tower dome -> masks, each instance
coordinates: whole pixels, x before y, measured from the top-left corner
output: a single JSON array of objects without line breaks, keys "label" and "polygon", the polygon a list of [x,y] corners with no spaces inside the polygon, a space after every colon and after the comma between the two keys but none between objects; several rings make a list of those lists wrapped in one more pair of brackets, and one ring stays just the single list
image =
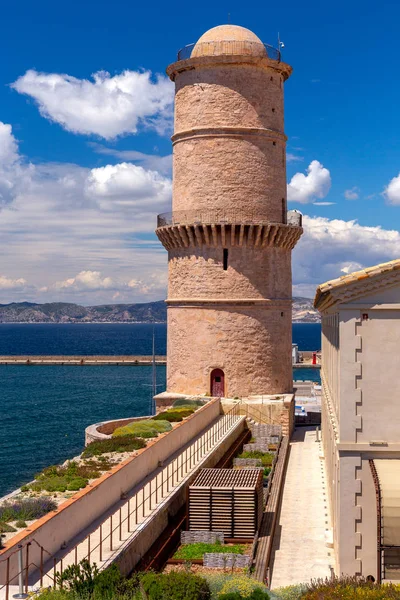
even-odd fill
[{"label": "tower dome", "polygon": [[192,51],[191,58],[195,57],[238,54],[243,55],[250,55],[262,57],[267,56],[267,52],[263,43],[253,32],[246,28],[240,26],[227,24],[215,27],[207,31],[199,38]]}]

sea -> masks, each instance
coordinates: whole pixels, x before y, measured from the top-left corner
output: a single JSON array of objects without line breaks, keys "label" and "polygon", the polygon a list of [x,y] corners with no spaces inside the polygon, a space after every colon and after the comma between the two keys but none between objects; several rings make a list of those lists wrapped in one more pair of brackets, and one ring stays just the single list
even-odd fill
[{"label": "sea", "polygon": [[[84,444],[84,430],[88,425],[105,420],[150,414],[152,368],[145,366],[50,366],[0,365],[0,497],[33,479],[34,475],[46,466],[62,462],[80,453]],[[151,355],[153,331],[155,335],[155,350],[157,355],[166,355],[166,324],[132,324],[122,323],[86,324],[0,324],[0,355]],[[293,342],[298,344],[300,350],[319,350],[321,329],[319,324],[302,324],[293,324]],[[319,369],[295,369],[294,379],[319,381]],[[163,365],[156,368],[158,391],[165,390],[166,370]]]}]

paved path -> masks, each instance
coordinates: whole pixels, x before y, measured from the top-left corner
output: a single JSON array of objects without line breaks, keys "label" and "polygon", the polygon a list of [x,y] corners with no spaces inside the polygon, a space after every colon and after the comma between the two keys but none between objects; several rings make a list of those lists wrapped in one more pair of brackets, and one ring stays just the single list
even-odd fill
[{"label": "paved path", "polygon": [[329,507],[325,482],[324,461],[319,458],[322,444],[316,441],[316,433],[314,428],[304,427],[296,430],[291,441],[289,459],[280,512],[274,538],[271,561],[271,589],[308,581],[314,578],[324,578],[331,575],[330,566],[334,564],[333,549],[327,547],[325,533],[330,527]]}]

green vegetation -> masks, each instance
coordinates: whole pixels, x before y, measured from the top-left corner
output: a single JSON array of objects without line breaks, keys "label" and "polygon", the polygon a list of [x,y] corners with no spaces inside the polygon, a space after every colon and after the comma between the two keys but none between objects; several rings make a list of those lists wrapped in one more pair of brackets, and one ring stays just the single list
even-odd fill
[{"label": "green vegetation", "polygon": [[16,531],[15,527],[12,526],[5,522],[0,522],[0,534],[11,533]]},{"label": "green vegetation", "polygon": [[272,468],[273,467],[265,467],[263,471],[263,473],[264,477],[268,477],[270,475]]},{"label": "green vegetation", "polygon": [[[219,600],[222,598],[230,597],[238,600],[242,598],[248,600],[267,600],[269,597],[267,587],[247,575],[235,574],[227,575],[220,573],[214,575],[207,575],[206,578],[210,588],[212,600]],[[235,596],[231,596],[231,594],[236,594]]]},{"label": "green vegetation", "polygon": [[206,580],[201,577],[185,572],[175,572],[173,571],[167,574],[159,573],[145,573],[140,578],[141,587],[149,600],[210,600],[210,591]]},{"label": "green vegetation", "polygon": [[37,474],[34,482],[24,487],[23,491],[30,490],[38,492],[42,491],[55,492],[76,491],[85,487],[88,483],[89,479],[95,479],[101,476],[102,472],[109,470],[115,464],[111,461],[101,458],[97,460],[95,459],[87,460],[80,464],[74,461],[70,461],[64,466],[56,465],[45,468],[41,473]]},{"label": "green vegetation", "polygon": [[154,417],[154,420],[166,420],[170,422],[181,422],[185,418],[189,416],[195,412],[196,407],[189,406],[180,406],[180,407],[169,409],[166,411],[160,413]]},{"label": "green vegetation", "polygon": [[[25,520],[34,520],[39,518],[51,511],[56,509],[57,505],[53,499],[44,496],[39,498],[27,498],[5,501],[0,507],[0,521],[3,528],[6,522],[7,523],[11,521]],[[3,532],[7,532],[4,529]]]},{"label": "green vegetation", "polygon": [[356,577],[343,577],[323,580],[317,580],[306,586],[306,591],[299,597],[305,600],[354,600],[385,600],[400,599],[400,585],[378,585]]},{"label": "green vegetation", "polygon": [[197,543],[187,544],[180,547],[173,557],[177,559],[191,560],[196,559],[202,559],[205,553],[225,553],[244,554],[245,546],[239,544],[235,545],[224,545],[219,542],[213,543]]},{"label": "green vegetation", "polygon": [[57,585],[62,589],[44,590],[40,595],[41,600],[137,600],[210,600],[210,593],[208,585],[205,579],[186,572],[173,572],[166,574],[150,572],[146,573],[136,573],[129,579],[123,579],[116,564],[99,573],[96,565],[91,565],[86,559],[77,565],[72,565],[65,570],[62,575],[57,574],[56,579]]},{"label": "green vegetation", "polygon": [[23,520],[17,520],[15,524],[16,527],[19,528],[25,528],[27,527],[27,523]]},{"label": "green vegetation", "polygon": [[201,400],[194,400],[186,399],[182,398],[177,400],[173,403],[173,408],[180,407],[189,407],[187,408],[198,407],[203,406],[205,403]]},{"label": "green vegetation", "polygon": [[274,459],[274,454],[268,452],[254,451],[246,451],[239,454],[237,458],[252,459],[260,459],[263,467],[271,467]]},{"label": "green vegetation", "polygon": [[126,452],[130,452],[146,447],[146,442],[142,439],[129,434],[123,436],[102,440],[92,442],[85,448],[81,455],[83,458],[87,458],[113,452],[119,453]]},{"label": "green vegetation", "polygon": [[112,437],[117,437],[129,435],[139,438],[149,438],[156,437],[160,434],[171,430],[173,426],[166,420],[159,420],[154,418],[140,421],[136,421],[124,426],[118,428],[113,432]]}]

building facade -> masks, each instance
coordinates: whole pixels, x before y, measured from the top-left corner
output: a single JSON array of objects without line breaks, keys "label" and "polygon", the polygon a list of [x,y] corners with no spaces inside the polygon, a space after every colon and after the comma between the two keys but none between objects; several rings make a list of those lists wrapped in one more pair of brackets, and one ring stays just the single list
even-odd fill
[{"label": "building facade", "polygon": [[292,389],[291,340],[291,306],[292,302],[291,251],[302,233],[300,213],[286,211],[286,137],[284,133],[283,85],[293,69],[281,61],[279,51],[264,45],[254,33],[239,26],[225,25],[208,30],[197,42],[178,53],[178,61],[168,67],[167,72],[176,87],[173,144],[173,191],[172,214],[159,215],[156,233],[168,252],[169,266],[168,303],[167,393],[202,394],[232,398],[262,394],[290,393]]},{"label": "building facade", "polygon": [[395,260],[330,281],[318,287],[314,305],[322,315],[322,434],[333,525],[333,540],[337,574],[372,576],[379,580],[400,580],[400,380],[399,376],[400,304],[400,260]]}]

